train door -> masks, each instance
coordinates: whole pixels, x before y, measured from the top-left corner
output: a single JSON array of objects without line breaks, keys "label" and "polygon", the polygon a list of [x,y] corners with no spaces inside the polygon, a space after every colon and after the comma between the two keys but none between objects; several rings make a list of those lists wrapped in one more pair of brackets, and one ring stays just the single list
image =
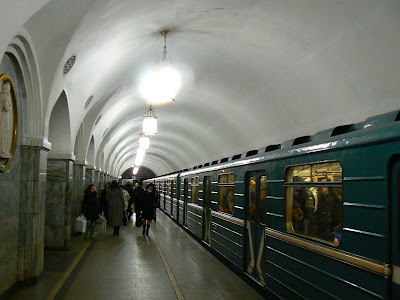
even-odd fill
[{"label": "train door", "polygon": [[166,181],[163,181],[162,185],[163,183],[163,210],[166,211],[165,200],[166,202],[166,196],[167,190]]},{"label": "train door", "polygon": [[264,275],[262,268],[263,264],[264,251],[265,243],[264,245],[265,238],[267,194],[266,192],[267,184],[267,177],[264,171],[248,172],[246,176],[247,194],[247,201],[248,205],[247,210],[246,226],[247,246],[246,244],[245,273],[263,285],[265,284]]},{"label": "train door", "polygon": [[392,247],[391,251],[392,255],[391,259],[392,271],[391,295],[391,299],[400,299],[400,158],[397,158],[392,166],[391,175],[391,187],[392,225],[391,223],[392,231]]},{"label": "train door", "polygon": [[183,223],[187,228],[188,211],[188,180],[186,177],[184,180],[184,199],[183,197],[184,205],[184,219]]},{"label": "train door", "polygon": [[203,211],[203,239],[206,243],[210,245],[211,241],[210,235],[211,231],[211,178],[209,177],[204,177],[203,184],[203,196],[204,200]]},{"label": "train door", "polygon": [[173,212],[174,204],[174,200],[173,200],[175,196],[175,181],[173,180],[171,180],[171,207],[170,215],[174,217],[175,216]]}]

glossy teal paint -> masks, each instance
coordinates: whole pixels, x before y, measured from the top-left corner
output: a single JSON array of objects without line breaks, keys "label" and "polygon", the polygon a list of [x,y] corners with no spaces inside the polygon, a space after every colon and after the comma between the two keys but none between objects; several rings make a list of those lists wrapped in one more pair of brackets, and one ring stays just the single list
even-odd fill
[{"label": "glossy teal paint", "polygon": [[[390,177],[392,157],[400,154],[400,122],[394,122],[400,115],[398,111],[367,119],[369,120],[340,129],[348,132],[337,136],[329,137],[336,129],[328,130],[311,137],[311,142],[291,147],[289,142],[283,144],[284,148],[265,153],[261,152],[256,156],[192,171],[181,173],[182,178],[190,178],[194,176],[211,176],[213,182],[217,182],[222,170],[235,173],[236,178],[235,191],[235,205],[241,209],[235,209],[234,217],[246,220],[247,207],[245,181],[247,172],[264,169],[268,178],[267,227],[301,239],[312,241],[321,245],[382,263],[399,265],[399,257],[393,254],[399,252],[399,212],[399,199],[394,199],[393,181]],[[272,237],[266,235],[263,266],[266,283],[265,287],[284,299],[390,299],[400,299],[399,286],[382,276]],[[342,242],[338,247],[286,232],[284,189],[285,168],[294,165],[308,164],[325,161],[339,161],[343,169],[343,209],[344,217]],[[212,240],[211,247],[236,266],[242,268],[249,249],[244,228],[222,219],[213,217]],[[218,211],[218,185],[213,183],[211,210]],[[201,215],[193,213],[192,218],[200,225],[202,221]],[[191,231],[200,236],[199,229],[192,225]]]}]

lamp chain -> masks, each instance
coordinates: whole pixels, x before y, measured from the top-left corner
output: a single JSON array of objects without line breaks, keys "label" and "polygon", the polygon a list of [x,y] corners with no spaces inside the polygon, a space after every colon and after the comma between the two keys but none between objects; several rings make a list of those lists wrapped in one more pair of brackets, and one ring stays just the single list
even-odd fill
[{"label": "lamp chain", "polygon": [[165,30],[161,31],[161,35],[162,33],[164,37],[164,43],[163,58],[163,64],[166,64],[167,62],[167,53],[166,38],[169,31],[170,30]]}]

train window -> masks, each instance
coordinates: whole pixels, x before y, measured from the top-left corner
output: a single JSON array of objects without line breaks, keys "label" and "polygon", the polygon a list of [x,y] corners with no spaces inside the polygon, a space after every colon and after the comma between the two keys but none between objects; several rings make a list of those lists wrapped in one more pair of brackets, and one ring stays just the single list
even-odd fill
[{"label": "train window", "polygon": [[256,178],[253,176],[251,176],[249,182],[249,217],[250,221],[255,221],[256,211],[256,200],[257,202],[256,195]]},{"label": "train window", "polygon": [[171,198],[174,198],[175,194],[175,182],[173,179],[171,182]]},{"label": "train window", "polygon": [[191,180],[191,202],[197,204],[199,203],[199,177],[193,177]]},{"label": "train window", "polygon": [[167,195],[170,196],[171,196],[171,182],[169,181],[167,181]]},{"label": "train window", "polygon": [[219,175],[218,182],[218,193],[219,201],[218,210],[223,212],[228,213],[233,215],[234,211],[235,197],[234,199],[235,189],[235,176],[234,172],[229,174],[225,174]]},{"label": "train window", "polygon": [[188,180],[186,177],[184,180],[184,186],[183,201],[187,202],[188,196]]},{"label": "train window", "polygon": [[299,234],[337,246],[340,242],[342,237],[343,217],[342,182],[342,168],[339,162],[330,162],[326,163],[320,163],[297,166],[287,168],[285,178],[286,225],[286,229],[290,232]]},{"label": "train window", "polygon": [[266,225],[267,213],[267,176],[261,176],[260,181],[260,202],[259,215],[259,219],[262,224]]}]

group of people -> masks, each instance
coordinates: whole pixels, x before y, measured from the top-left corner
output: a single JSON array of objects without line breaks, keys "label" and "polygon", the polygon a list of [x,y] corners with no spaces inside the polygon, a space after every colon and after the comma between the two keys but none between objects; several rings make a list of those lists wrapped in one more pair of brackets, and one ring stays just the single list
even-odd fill
[{"label": "group of people", "polygon": [[104,213],[107,223],[115,229],[113,235],[119,236],[119,231],[121,226],[126,225],[126,221],[132,218],[134,208],[136,215],[136,219],[140,221],[143,226],[143,235],[148,235],[151,221],[156,219],[156,208],[160,206],[158,205],[159,197],[153,183],[148,184],[145,191],[141,182],[137,183],[134,188],[129,181],[125,186],[120,186],[116,180],[110,183],[105,183],[102,190],[97,191],[94,184],[90,184],[85,188],[81,211],[81,215],[84,215],[87,221],[87,228],[84,238],[93,238],[96,220],[99,219],[99,214]]},{"label": "group of people", "polygon": [[316,237],[331,242],[338,245],[341,239],[342,222],[343,218],[342,205],[341,188],[339,191],[334,188],[324,186],[320,187],[313,187],[309,188],[305,187],[298,187],[293,190],[293,208],[292,212],[293,216],[293,225],[294,231],[303,234]]}]

